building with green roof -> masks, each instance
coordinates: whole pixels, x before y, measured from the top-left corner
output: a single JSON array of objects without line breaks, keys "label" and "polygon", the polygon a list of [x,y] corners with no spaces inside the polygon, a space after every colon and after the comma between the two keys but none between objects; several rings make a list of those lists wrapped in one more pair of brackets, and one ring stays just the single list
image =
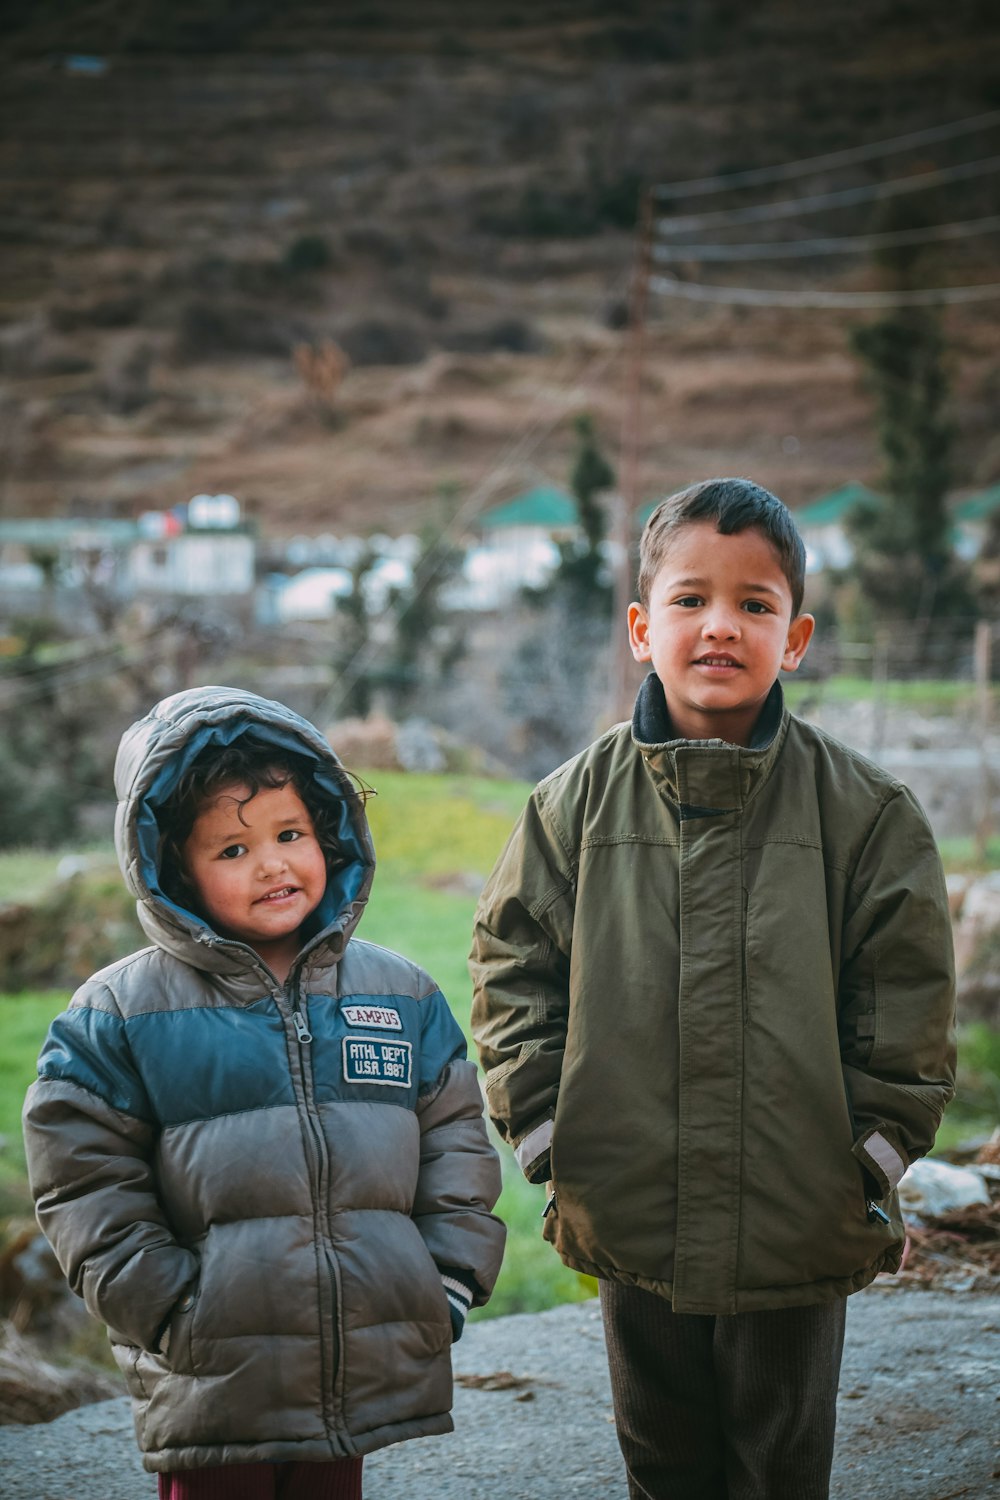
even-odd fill
[{"label": "building with green roof", "polygon": [[804,533],[806,529],[821,529],[832,526],[843,526],[851,512],[860,504],[880,506],[884,503],[884,497],[860,482],[851,481],[834,490],[797,508],[794,513],[797,526]]},{"label": "building with green roof", "polygon": [[479,518],[479,524],[484,533],[516,530],[539,530],[550,534],[571,531],[578,525],[578,514],[576,501],[569,493],[555,486],[540,485],[490,509]]},{"label": "building with green roof", "polygon": [[979,523],[986,524],[1000,509],[1000,484],[995,484],[982,491],[977,492],[956,503],[952,512],[955,522],[960,525],[968,523],[974,524]]}]

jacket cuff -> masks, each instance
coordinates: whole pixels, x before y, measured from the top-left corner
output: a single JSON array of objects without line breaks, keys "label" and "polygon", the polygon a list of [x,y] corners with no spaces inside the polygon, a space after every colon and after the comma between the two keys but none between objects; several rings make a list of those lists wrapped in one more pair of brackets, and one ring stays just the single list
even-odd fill
[{"label": "jacket cuff", "polygon": [[534,1126],[515,1143],[515,1154],[518,1164],[528,1181],[534,1183],[544,1183],[551,1177],[550,1162],[550,1151],[555,1121],[550,1117]]},{"label": "jacket cuff", "polygon": [[877,1126],[868,1131],[854,1143],[853,1153],[881,1189],[881,1196],[886,1197],[895,1189],[907,1168],[908,1163]]},{"label": "jacket cuff", "polygon": [[438,1266],[439,1272],[448,1302],[452,1329],[452,1342],[456,1342],[461,1338],[469,1310],[479,1288],[474,1276],[466,1270],[448,1266]]}]

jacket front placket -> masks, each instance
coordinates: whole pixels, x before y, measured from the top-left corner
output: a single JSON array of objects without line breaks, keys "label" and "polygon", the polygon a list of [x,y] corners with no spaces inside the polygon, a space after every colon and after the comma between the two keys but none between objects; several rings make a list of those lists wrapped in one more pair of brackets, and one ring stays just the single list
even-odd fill
[{"label": "jacket front placket", "polygon": [[732,747],[691,746],[674,751],[680,821],[680,973],[678,1000],[679,1053],[678,1193],[672,1304],[676,1312],[735,1312],[739,1216],[743,1053],[741,815],[740,751]]}]

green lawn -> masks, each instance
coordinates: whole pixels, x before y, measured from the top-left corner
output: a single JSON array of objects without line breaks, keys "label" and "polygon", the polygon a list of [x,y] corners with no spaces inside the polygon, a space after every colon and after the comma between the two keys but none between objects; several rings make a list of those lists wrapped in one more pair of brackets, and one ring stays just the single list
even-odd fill
[{"label": "green lawn", "polygon": [[0,1220],[8,1216],[30,1213],[31,1207],[26,1182],[20,1123],[21,1107],[26,1090],[36,1073],[36,1059],[49,1022],[65,1005],[67,996],[60,992],[45,992],[37,994],[0,995],[0,1140]]},{"label": "green lawn", "polygon": [[[529,790],[524,784],[472,778],[446,778],[380,773],[370,775],[379,793],[368,805],[378,858],[376,881],[360,930],[363,936],[405,953],[428,970],[443,989],[467,1033],[471,995],[466,961],[477,889],[491,867]],[[592,1295],[593,1283],[567,1270],[541,1238],[542,1189],[525,1184],[508,1148],[500,1146],[505,1185],[498,1210],[509,1226],[508,1253],[493,1302],[479,1316],[531,1310]],[[0,1138],[0,1217],[29,1209],[19,1131],[20,1108],[48,1022],[66,1003],[65,993],[0,995]],[[1000,1037],[986,1027],[974,1026],[962,1029],[959,1095],[945,1122],[939,1144],[944,1145],[991,1130],[1000,1117]],[[41,889],[53,874],[60,855],[30,852],[0,855],[0,899]],[[943,850],[953,868],[970,868],[971,844],[957,843]],[[989,849],[990,863],[1000,864],[1000,840]]]},{"label": "green lawn", "polygon": [[804,673],[793,680],[783,677],[782,684],[788,706],[794,711],[804,699],[846,702],[866,701],[880,694],[887,703],[905,706],[919,712],[930,714],[952,713],[975,702],[976,689],[973,682],[953,679],[904,680],[892,679],[877,685],[870,676],[834,676],[827,678],[816,678]]},{"label": "green lawn", "polygon": [[[525,784],[476,778],[419,776],[380,772],[367,776],[379,794],[367,803],[377,854],[377,877],[359,932],[368,939],[398,950],[426,968],[440,985],[467,1035],[471,993],[466,963],[477,891],[492,865],[530,789]],[[508,1148],[500,1144],[505,1188],[497,1210],[508,1224],[508,1251],[491,1305],[472,1317],[532,1310],[592,1295],[593,1284],[566,1269],[540,1235],[544,1191],[525,1183]],[[5,1143],[0,1156],[0,1216],[29,1211],[19,1124],[21,1106],[49,1020],[67,1003],[65,992],[0,996],[0,1135]],[[0,900],[42,890],[55,872],[61,853],[30,851],[0,854]]]}]

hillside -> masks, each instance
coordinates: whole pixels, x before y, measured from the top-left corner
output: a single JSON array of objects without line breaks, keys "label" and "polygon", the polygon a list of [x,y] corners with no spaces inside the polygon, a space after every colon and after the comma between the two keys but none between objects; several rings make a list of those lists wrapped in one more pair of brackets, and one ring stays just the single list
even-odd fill
[{"label": "hillside", "polygon": [[[0,23],[0,231],[1,515],[133,512],[230,489],[271,532],[413,527],[472,495],[470,505],[514,492],[539,472],[565,480],[574,412],[591,409],[609,450],[617,450],[626,388],[625,311],[638,185],[783,162],[983,113],[1000,106],[1000,31],[993,7],[977,1],[877,0],[864,8],[798,6],[790,0],[548,4],[366,3],[80,3],[7,8]],[[870,404],[847,344],[847,327],[870,314],[703,306],[655,298],[646,349],[640,491],[650,497],[707,472],[750,472],[795,503],[850,479],[878,477]],[[996,421],[1000,303],[948,308],[961,485],[1000,477]],[[863,257],[682,268],[687,279],[773,287],[878,288],[881,273]],[[807,179],[811,193],[987,158],[1000,150],[1000,125]],[[933,247],[919,269],[928,286],[995,280],[996,234]],[[883,221],[871,202],[727,234],[738,239],[866,233]],[[973,219],[996,211],[995,173],[942,185],[925,211],[932,222]],[[712,210],[805,190],[795,183],[673,205]],[[350,359],[343,378],[322,360],[329,339]]]}]

